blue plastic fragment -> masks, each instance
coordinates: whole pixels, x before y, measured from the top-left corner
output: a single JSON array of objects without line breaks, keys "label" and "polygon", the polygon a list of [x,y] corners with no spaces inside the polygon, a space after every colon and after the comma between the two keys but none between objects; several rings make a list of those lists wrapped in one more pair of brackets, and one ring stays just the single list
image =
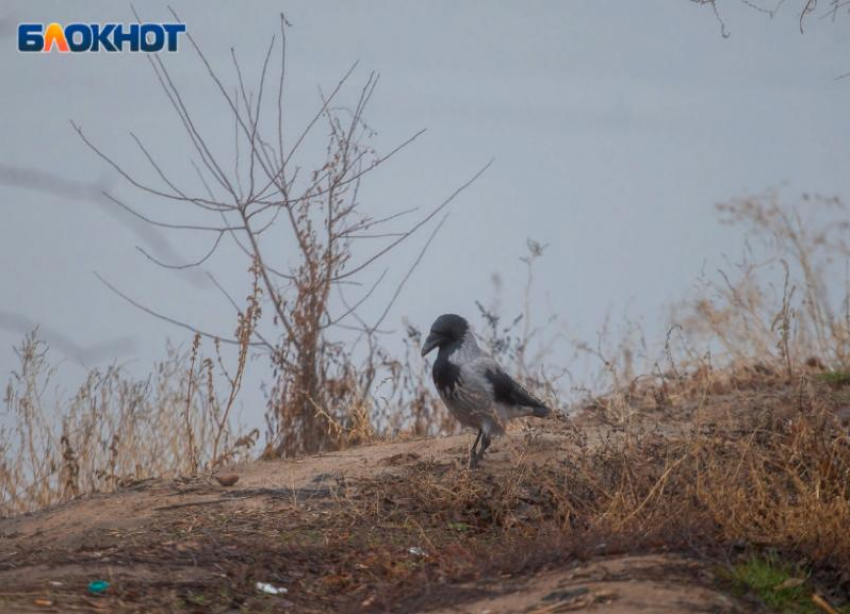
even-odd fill
[{"label": "blue plastic fragment", "polygon": [[89,592],[96,594],[102,594],[107,590],[109,586],[109,582],[102,580],[96,580],[89,583],[88,588]]}]

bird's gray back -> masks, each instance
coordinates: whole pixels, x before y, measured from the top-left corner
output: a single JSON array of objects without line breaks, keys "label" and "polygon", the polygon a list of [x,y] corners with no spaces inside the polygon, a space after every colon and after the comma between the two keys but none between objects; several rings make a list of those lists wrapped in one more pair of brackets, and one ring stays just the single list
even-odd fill
[{"label": "bird's gray back", "polygon": [[449,358],[459,369],[457,385],[453,389],[441,391],[441,397],[456,419],[466,426],[483,430],[489,434],[503,434],[507,420],[519,414],[495,401],[493,387],[486,373],[500,368],[495,360],[475,345],[465,345]]},{"label": "bird's gray back", "polygon": [[460,344],[438,359],[439,364],[435,363],[435,378],[440,396],[455,418],[466,426],[483,430],[487,433],[503,434],[507,420],[520,416],[540,415],[537,410],[544,409],[541,403],[527,392],[523,387],[508,376],[495,359],[480,348],[472,334],[468,333]]}]

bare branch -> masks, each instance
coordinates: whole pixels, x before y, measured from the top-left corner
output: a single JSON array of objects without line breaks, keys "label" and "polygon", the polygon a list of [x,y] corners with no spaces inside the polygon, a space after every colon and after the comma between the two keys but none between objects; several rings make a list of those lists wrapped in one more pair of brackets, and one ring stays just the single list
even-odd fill
[{"label": "bare branch", "polygon": [[492,159],[483,167],[470,179],[458,188],[446,199],[430,213],[416,224],[401,237],[400,237],[356,267],[336,277],[335,280],[340,280],[345,279],[361,271],[415,233],[420,228],[426,224],[445,208],[449,204],[463,191],[479,178],[491,165],[494,160]]},{"label": "bare branch", "polygon": [[177,230],[190,230],[214,232],[245,230],[244,226],[211,227],[198,225],[182,224],[174,224],[157,221],[142,214],[105,191],[102,191],[101,194],[120,207],[134,216],[154,226]]},{"label": "bare branch", "polygon": [[371,328],[376,331],[381,325],[395,303],[409,279],[421,262],[432,242],[437,235],[450,214],[446,213],[434,229],[413,263],[408,270],[396,289],[393,295],[379,318]]},{"label": "bare branch", "polygon": [[[171,194],[152,188],[137,181],[110,157],[105,154],[86,137],[79,125],[72,121],[69,121],[73,128],[88,147],[133,186],[143,191],[159,197],[171,200],[182,201],[190,200],[179,194]],[[218,205],[221,204],[214,201],[204,201],[200,201],[210,205]]]},{"label": "bare branch", "polygon": [[360,308],[371,296],[383,280],[388,272],[388,269],[385,269],[376,281],[363,297],[360,298],[354,305],[347,308],[347,310],[340,315],[329,321],[324,325],[325,328],[337,325],[340,322]]},{"label": "bare branch", "polygon": [[[100,273],[94,272],[95,276],[114,293],[138,309],[158,319],[169,323],[207,338],[218,340],[227,344],[240,345],[240,341],[204,331],[186,323],[164,315],[153,310],[124,294],[99,274]],[[250,343],[251,346],[262,346],[262,343]]]},{"label": "bare branch", "polygon": [[183,200],[209,210],[214,211],[229,210],[234,208],[233,206],[225,203],[221,203],[214,201],[206,201],[203,199],[193,198],[188,196],[174,184],[170,181],[137,136],[131,132],[130,135],[140,149],[161,178],[180,198],[175,200]]},{"label": "bare branch", "polygon": [[155,258],[142,248],[138,246],[135,248],[139,251],[149,260],[162,267],[167,269],[178,270],[182,270],[199,266],[208,260],[216,250],[221,240],[224,235],[225,231],[220,231],[211,249],[201,258],[197,261],[181,265],[174,265],[163,262]]}]

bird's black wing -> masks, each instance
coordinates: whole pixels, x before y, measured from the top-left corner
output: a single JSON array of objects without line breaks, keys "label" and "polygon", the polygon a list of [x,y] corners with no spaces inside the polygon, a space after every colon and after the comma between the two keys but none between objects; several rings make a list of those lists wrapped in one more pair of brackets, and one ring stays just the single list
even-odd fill
[{"label": "bird's black wing", "polygon": [[500,368],[495,366],[485,370],[485,376],[490,383],[493,389],[494,400],[499,403],[509,406],[514,406],[534,408],[545,408],[544,404],[533,396],[522,386],[514,380]]}]

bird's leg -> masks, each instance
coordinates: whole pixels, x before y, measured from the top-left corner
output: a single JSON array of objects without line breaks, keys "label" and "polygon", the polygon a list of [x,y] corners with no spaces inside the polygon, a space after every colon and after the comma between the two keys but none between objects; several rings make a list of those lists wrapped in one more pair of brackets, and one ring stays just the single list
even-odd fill
[{"label": "bird's leg", "polygon": [[[491,438],[482,431],[479,431],[479,435],[476,439],[476,446],[473,446],[473,450],[471,454],[470,463],[470,468],[475,468],[483,457],[484,453],[489,447],[491,443]],[[481,448],[476,450],[476,448],[480,438],[481,444]]]},{"label": "bird's leg", "polygon": [[483,435],[483,431],[479,429],[477,436],[470,451],[470,459],[469,464],[470,468],[474,468],[477,464],[477,447]]},{"label": "bird's leg", "polygon": [[482,458],[485,452],[489,447],[491,443],[491,438],[485,434],[482,439],[481,445],[481,449],[479,450],[478,455],[479,459]]}]

